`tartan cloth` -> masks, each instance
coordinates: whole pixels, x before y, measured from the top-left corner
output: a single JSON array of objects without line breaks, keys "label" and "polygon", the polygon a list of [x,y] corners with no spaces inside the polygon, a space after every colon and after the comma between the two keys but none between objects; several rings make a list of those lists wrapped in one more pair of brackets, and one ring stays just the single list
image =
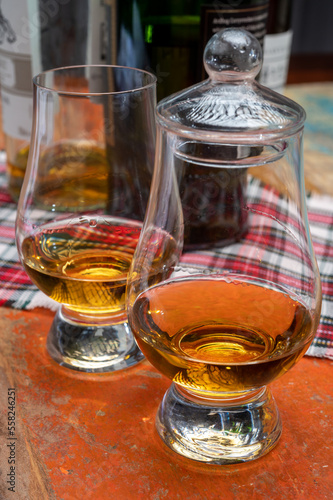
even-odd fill
[{"label": "tartan cloth", "polygon": [[[16,206],[7,191],[6,170],[3,156],[0,160],[0,281],[1,285],[0,292],[0,306],[24,310],[28,310],[38,307],[45,307],[55,311],[58,304],[44,295],[29,279],[19,260],[15,243],[15,228]],[[313,195],[307,198],[308,214],[313,243],[321,277],[323,297],[321,320],[313,342],[306,354],[311,356],[333,358],[333,198],[326,196]],[[224,254],[220,257],[232,263],[232,257]],[[201,252],[201,257],[205,259],[205,252]]]}]

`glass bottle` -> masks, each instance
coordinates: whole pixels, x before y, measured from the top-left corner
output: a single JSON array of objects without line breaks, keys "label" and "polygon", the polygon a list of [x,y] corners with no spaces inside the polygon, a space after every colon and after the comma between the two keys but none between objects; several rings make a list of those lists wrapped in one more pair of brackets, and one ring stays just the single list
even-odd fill
[{"label": "glass bottle", "polygon": [[32,121],[32,77],[40,72],[54,68],[65,66],[89,64],[115,64],[115,15],[116,9],[115,2],[108,0],[74,0],[63,2],[48,2],[33,0],[21,0],[17,2],[3,0],[1,8],[2,37],[0,37],[0,47],[2,114],[8,169],[8,189],[13,199],[18,200],[27,164]]},{"label": "glass bottle", "polygon": [[287,80],[290,55],[291,51],[293,32],[291,28],[291,22],[292,0],[270,0],[269,9],[269,14],[267,24],[267,33],[264,39],[263,52],[263,64],[259,79],[260,83],[278,92],[282,93]]},{"label": "glass bottle", "polygon": [[32,62],[31,57],[30,34],[27,23],[28,15],[28,3],[24,1],[15,3],[8,0],[4,0],[1,5],[1,13],[2,35],[0,41],[0,49],[2,118],[5,141],[5,148],[7,157],[8,179],[8,189],[13,198],[17,200],[23,180],[28,154],[32,120]]},{"label": "glass bottle", "polygon": [[202,72],[201,55],[205,45],[210,37],[221,28],[230,27],[240,27],[251,31],[262,43],[266,30],[266,24],[268,13],[268,0],[234,0],[217,1],[189,0],[156,2],[149,0],[126,0],[118,3],[118,30],[117,63],[154,71],[158,79],[157,92],[158,100],[182,89],[199,81],[206,75]]}]

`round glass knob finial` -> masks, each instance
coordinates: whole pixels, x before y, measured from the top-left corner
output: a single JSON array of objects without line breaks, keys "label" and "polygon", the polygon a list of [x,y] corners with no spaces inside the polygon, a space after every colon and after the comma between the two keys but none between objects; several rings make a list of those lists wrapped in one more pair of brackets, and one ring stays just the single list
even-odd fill
[{"label": "round glass knob finial", "polygon": [[250,33],[243,29],[229,28],[220,31],[211,37],[206,46],[203,57],[205,69],[211,79],[221,81],[250,79],[254,79],[261,69],[262,61],[262,50],[259,41]]}]

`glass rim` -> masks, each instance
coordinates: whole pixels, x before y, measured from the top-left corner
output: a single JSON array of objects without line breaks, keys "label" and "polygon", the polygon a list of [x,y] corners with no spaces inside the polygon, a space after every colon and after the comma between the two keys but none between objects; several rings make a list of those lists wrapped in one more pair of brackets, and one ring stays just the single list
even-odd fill
[{"label": "glass rim", "polygon": [[[36,74],[32,79],[33,84],[36,88],[56,93],[60,95],[77,96],[95,96],[128,94],[143,91],[156,86],[157,78],[154,74],[146,70],[141,69],[128,66],[101,64],[85,64],[81,65],[75,65],[56,67]],[[149,76],[152,81],[134,88],[124,90],[92,91],[71,91],[63,89],[57,89],[38,82],[38,79],[48,74],[60,72],[67,70],[78,70],[84,68],[100,68],[116,70],[125,70],[130,73],[136,73]]]}]

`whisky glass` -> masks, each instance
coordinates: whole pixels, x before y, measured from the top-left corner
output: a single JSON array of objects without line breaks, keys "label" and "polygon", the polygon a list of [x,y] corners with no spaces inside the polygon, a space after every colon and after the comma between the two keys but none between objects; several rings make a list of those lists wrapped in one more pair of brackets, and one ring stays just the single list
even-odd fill
[{"label": "whisky glass", "polygon": [[47,337],[47,350],[54,360],[69,368],[89,372],[107,372],[129,367],[143,359],[127,322],[125,306],[125,291],[127,274],[140,232],[148,198],[155,151],[155,77],[148,72],[117,66],[96,66],[90,65],[59,68],[41,73],[34,78],[34,114],[32,135],[27,169],[18,205],[16,228],[16,238],[19,255],[25,269],[34,284],[49,297],[60,304]]},{"label": "whisky glass", "polygon": [[321,302],[320,279],[311,241],[307,217],[302,162],[302,137],[305,113],[297,104],[257,84],[254,79],[260,68],[261,50],[257,41],[244,30],[226,30],[214,36],[206,48],[204,62],[209,76],[208,80],[159,102],[157,109],[157,148],[154,174],[146,217],[128,278],[128,317],[133,332],[142,351],[150,362],[173,382],[159,408],[156,420],[157,430],[166,445],[185,457],[210,464],[227,464],[253,460],[270,451],[279,439],[282,427],[279,412],[268,384],[280,377],[301,359],[312,341],[319,321]]}]

